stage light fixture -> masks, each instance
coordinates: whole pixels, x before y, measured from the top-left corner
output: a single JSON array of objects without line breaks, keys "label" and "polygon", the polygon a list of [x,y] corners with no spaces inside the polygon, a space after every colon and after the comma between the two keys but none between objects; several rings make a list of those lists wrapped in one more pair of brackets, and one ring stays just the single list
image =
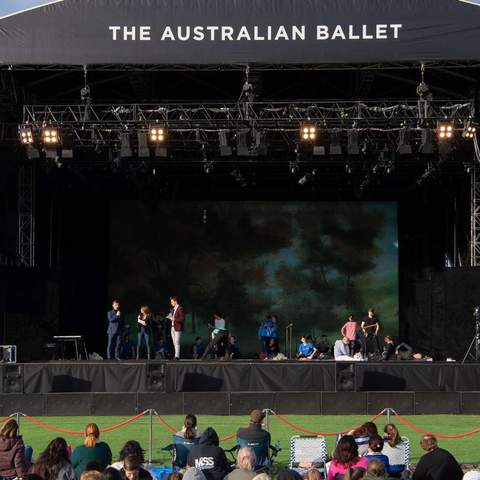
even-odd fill
[{"label": "stage light fixture", "polygon": [[255,155],[262,156],[263,156],[267,155],[268,151],[268,146],[266,133],[263,131],[257,130],[253,130],[252,133],[255,142],[254,145],[254,151]]},{"label": "stage light fixture", "polygon": [[408,129],[404,128],[403,128],[399,131],[399,135],[397,151],[402,155],[408,155],[412,154],[412,147],[410,141],[410,133]]},{"label": "stage light fixture", "polygon": [[330,155],[341,155],[342,151],[340,139],[340,133],[338,130],[334,130],[331,135],[330,148]]},{"label": "stage light fixture", "polygon": [[250,154],[249,148],[247,142],[247,137],[248,131],[243,131],[241,132],[237,132],[237,156],[249,156]]},{"label": "stage light fixture", "polygon": [[433,154],[434,152],[433,141],[433,133],[431,129],[427,128],[422,128],[421,133],[421,141],[419,149],[419,152],[425,154]]},{"label": "stage light fixture", "polygon": [[464,127],[464,129],[462,133],[463,138],[469,139],[473,139],[475,137],[476,133],[476,127],[472,124],[469,122],[467,122]]},{"label": "stage light fixture", "polygon": [[301,140],[307,142],[314,142],[317,136],[317,127],[314,125],[308,125],[306,124],[301,127],[300,136]]},{"label": "stage light fixture", "polygon": [[437,127],[437,135],[440,141],[447,141],[452,139],[454,135],[454,128],[453,123],[449,122],[438,122]]},{"label": "stage light fixture", "polygon": [[220,155],[221,157],[230,156],[232,155],[232,150],[230,146],[228,145],[227,136],[227,131],[225,130],[219,130],[218,133],[219,142],[220,150]]},{"label": "stage light fixture", "polygon": [[154,125],[149,127],[149,139],[150,143],[156,144],[163,143],[166,139],[166,131],[167,130],[162,127],[156,126]]},{"label": "stage light fixture", "polygon": [[26,148],[27,150],[27,158],[30,159],[35,159],[40,158],[40,153],[38,149],[33,147],[31,144],[28,144]]},{"label": "stage light fixture", "polygon": [[150,151],[148,145],[147,139],[147,135],[145,132],[139,131],[138,133],[137,131],[138,151],[138,157],[141,158],[146,158],[150,157]]},{"label": "stage light fixture", "polygon": [[347,153],[350,155],[359,155],[360,151],[359,146],[359,140],[358,131],[356,130],[349,130],[347,134]]},{"label": "stage light fixture", "polygon": [[59,132],[57,128],[53,127],[47,127],[42,130],[42,135],[43,143],[48,146],[49,145],[55,145],[59,143]]},{"label": "stage light fixture", "polygon": [[21,127],[20,130],[20,139],[22,143],[27,145],[33,143],[33,136],[32,129],[29,127]]},{"label": "stage light fixture", "polygon": [[129,133],[125,132],[120,134],[120,157],[123,158],[132,157],[132,151],[130,143],[130,137]]}]

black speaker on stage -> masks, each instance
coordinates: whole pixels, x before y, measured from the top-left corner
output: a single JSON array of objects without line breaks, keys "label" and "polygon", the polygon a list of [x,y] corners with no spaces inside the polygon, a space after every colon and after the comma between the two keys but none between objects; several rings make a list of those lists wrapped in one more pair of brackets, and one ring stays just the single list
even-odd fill
[{"label": "black speaker on stage", "polygon": [[7,365],[2,366],[2,374],[3,372],[2,381],[3,393],[23,393],[23,370],[22,366],[13,364],[14,365]]},{"label": "black speaker on stage", "polygon": [[147,364],[147,376],[146,383],[147,391],[161,392],[165,392],[165,363],[159,364]]}]

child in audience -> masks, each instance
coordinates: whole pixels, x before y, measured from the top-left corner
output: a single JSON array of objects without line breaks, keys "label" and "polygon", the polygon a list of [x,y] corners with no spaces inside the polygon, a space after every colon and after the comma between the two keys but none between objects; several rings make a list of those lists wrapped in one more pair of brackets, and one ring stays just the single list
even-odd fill
[{"label": "child in audience", "polygon": [[385,470],[388,471],[389,467],[389,460],[387,456],[381,453],[383,449],[384,445],[384,440],[378,435],[376,434],[369,437],[368,450],[366,456],[369,462],[376,460],[382,462],[385,466]]}]

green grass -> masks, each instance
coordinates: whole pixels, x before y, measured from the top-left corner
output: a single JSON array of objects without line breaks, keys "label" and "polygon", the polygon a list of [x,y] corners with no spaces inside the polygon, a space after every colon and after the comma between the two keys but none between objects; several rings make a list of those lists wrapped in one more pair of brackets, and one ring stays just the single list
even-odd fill
[{"label": "green grass", "polygon": [[[452,435],[465,432],[480,427],[479,417],[463,415],[426,415],[405,417],[412,423],[433,432]],[[334,431],[343,430],[366,421],[368,417],[362,416],[286,415],[287,419],[295,424],[314,431]],[[108,442],[115,458],[125,441],[136,438],[147,450],[148,440],[148,418],[144,417],[117,430],[102,434],[102,440]],[[74,447],[83,441],[81,436],[60,434],[45,429],[24,419],[21,419],[21,432],[25,442],[33,446],[36,455],[56,436],[62,436]],[[439,439],[440,446],[452,452],[460,463],[473,464],[480,464],[480,434],[460,439]],[[112,416],[106,417],[71,417],[40,417],[39,419],[58,428],[81,431],[88,422],[93,421],[99,424],[101,429],[125,420],[125,417]],[[199,416],[199,429],[212,425],[221,437],[234,433],[239,426],[244,426],[248,420],[246,416]],[[282,449],[276,461],[285,466],[288,462],[290,437],[296,434],[291,428],[283,424],[278,419],[270,417],[270,428],[273,443],[279,439]],[[171,441],[171,433],[154,418],[153,423],[153,462],[165,465],[169,463],[169,455],[159,450]],[[396,422],[402,435],[409,437],[412,446],[411,463],[416,463],[422,454],[419,445],[421,435]],[[163,416],[165,420],[173,426],[180,429],[184,416]],[[334,438],[327,437],[328,452],[332,451]],[[376,422],[380,430],[386,422],[386,416]],[[224,448],[233,446],[234,440],[221,443]]]}]

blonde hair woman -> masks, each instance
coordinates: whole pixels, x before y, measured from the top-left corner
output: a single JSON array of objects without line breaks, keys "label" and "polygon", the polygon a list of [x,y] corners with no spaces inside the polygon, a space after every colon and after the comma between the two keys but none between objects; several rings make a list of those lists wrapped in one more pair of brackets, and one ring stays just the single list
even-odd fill
[{"label": "blonde hair woman", "polygon": [[75,470],[76,477],[78,480],[85,469],[88,463],[93,462],[98,463],[102,471],[112,462],[112,453],[110,447],[104,442],[100,442],[100,430],[96,423],[89,423],[85,429],[85,435],[84,444],[76,447],[73,452],[71,459],[71,462]]}]

